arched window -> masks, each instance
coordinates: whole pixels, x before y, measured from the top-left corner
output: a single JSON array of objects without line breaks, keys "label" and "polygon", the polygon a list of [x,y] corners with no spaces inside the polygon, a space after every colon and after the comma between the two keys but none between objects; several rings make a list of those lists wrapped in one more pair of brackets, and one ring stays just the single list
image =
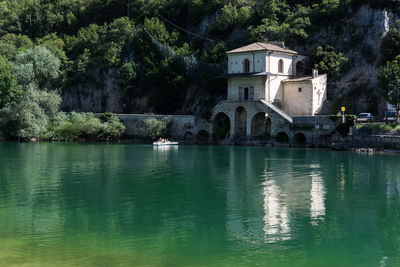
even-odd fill
[{"label": "arched window", "polygon": [[278,63],[278,71],[279,73],[283,73],[284,65],[284,63],[282,59],[280,59]]},{"label": "arched window", "polygon": [[243,62],[243,72],[247,73],[248,72],[250,71],[250,63],[248,59],[245,59]]},{"label": "arched window", "polygon": [[305,70],[304,63],[302,61],[298,61],[296,64],[296,76],[300,76],[305,75]]}]

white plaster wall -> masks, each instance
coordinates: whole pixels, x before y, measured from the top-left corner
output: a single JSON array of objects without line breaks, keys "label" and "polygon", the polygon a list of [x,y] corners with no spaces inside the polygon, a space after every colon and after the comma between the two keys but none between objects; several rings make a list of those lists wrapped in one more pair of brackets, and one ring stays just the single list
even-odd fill
[{"label": "white plaster wall", "polygon": [[266,52],[264,51],[259,51],[254,53],[255,55],[255,72],[265,72],[266,70],[265,65],[266,67]]},{"label": "white plaster wall", "polygon": [[265,62],[266,58],[265,56],[266,52],[264,51],[259,51],[257,52],[252,52],[254,53],[248,52],[246,53],[228,54],[228,72],[229,74],[238,73],[243,73],[243,63],[245,59],[248,59],[250,63],[250,67],[249,72],[264,72],[265,70]]},{"label": "white plaster wall", "polygon": [[[270,63],[269,61],[270,66],[269,71],[270,72],[274,74],[287,75],[293,75],[293,65],[292,67],[293,56],[284,54],[272,53],[269,57]],[[280,59],[282,59],[284,64],[283,73],[279,73],[278,70],[278,64]]]},{"label": "white plaster wall", "polygon": [[327,76],[325,73],[324,75],[320,75],[313,79],[312,82],[313,89],[313,93],[312,98],[313,96],[312,109],[312,115],[318,113],[321,109],[325,100],[326,100],[327,96]]},{"label": "white plaster wall", "polygon": [[247,87],[254,86],[254,96],[253,100],[258,100],[263,98],[263,90],[265,90],[265,77],[241,77],[239,78],[229,78],[228,81],[228,100],[239,100],[239,87]]},{"label": "white plaster wall", "polygon": [[[304,81],[302,82],[289,82],[283,83],[283,110],[287,113],[292,116],[297,115],[313,115],[313,108],[312,104],[313,98],[313,85],[311,81]],[[299,88],[302,88],[300,93]]]},{"label": "white plaster wall", "polygon": [[266,98],[268,101],[275,102],[282,102],[282,85],[281,81],[290,77],[286,76],[276,75],[269,75],[268,78],[266,86]]}]

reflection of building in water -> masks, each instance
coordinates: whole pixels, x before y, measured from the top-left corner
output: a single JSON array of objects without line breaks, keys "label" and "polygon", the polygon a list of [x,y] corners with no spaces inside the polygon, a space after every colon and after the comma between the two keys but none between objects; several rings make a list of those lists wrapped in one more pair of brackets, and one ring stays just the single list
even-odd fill
[{"label": "reflection of building in water", "polygon": [[290,221],[287,206],[282,203],[281,198],[282,194],[282,190],[276,184],[274,180],[263,181],[264,189],[263,188],[264,201],[264,210],[265,214],[263,218],[265,225],[264,227],[265,239],[268,242],[272,242],[290,239]]},{"label": "reflection of building in water", "polygon": [[298,224],[309,224],[316,225],[326,217],[326,207],[325,202],[327,191],[324,181],[320,164],[304,161],[304,154],[298,154],[294,157],[287,157],[279,151],[265,154],[265,158],[249,153],[237,153],[232,152],[229,157],[230,163],[227,185],[227,221],[226,226],[228,234],[233,238],[248,242],[272,243],[297,238],[298,232]]},{"label": "reflection of building in water", "polygon": [[326,189],[322,178],[320,174],[319,175],[316,171],[312,171],[311,173],[312,181],[310,194],[311,198],[311,202],[310,213],[312,221],[310,222],[314,225],[318,224],[318,220],[320,220],[324,218],[326,213],[325,202]]}]

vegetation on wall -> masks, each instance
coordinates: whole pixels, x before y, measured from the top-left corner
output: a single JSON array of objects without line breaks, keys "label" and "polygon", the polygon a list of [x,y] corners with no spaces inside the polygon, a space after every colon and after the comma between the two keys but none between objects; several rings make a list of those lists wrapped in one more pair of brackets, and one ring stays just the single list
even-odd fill
[{"label": "vegetation on wall", "polygon": [[168,129],[169,121],[162,119],[149,118],[149,119],[144,120],[144,125],[141,130],[141,136],[150,140],[155,140],[153,139],[164,137],[167,133]]},{"label": "vegetation on wall", "polygon": [[332,77],[336,72],[340,71],[340,66],[344,63],[348,61],[348,60],[341,52],[337,52],[334,47],[326,44],[324,44],[317,47],[313,52],[310,58],[310,64],[313,68],[317,69],[323,73],[328,73]]}]

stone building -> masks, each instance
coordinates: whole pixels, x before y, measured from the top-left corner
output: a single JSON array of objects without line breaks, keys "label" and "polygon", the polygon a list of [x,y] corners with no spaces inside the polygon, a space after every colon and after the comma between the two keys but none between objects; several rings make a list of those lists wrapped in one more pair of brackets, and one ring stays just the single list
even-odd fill
[{"label": "stone building", "polygon": [[286,48],[283,42],[273,42],[269,43],[258,42],[226,52],[228,57],[228,72],[217,78],[227,78],[227,98],[213,108],[213,137],[230,138],[240,136],[250,137],[265,136],[276,137],[281,131],[291,138],[289,132],[293,123],[293,116],[313,116],[319,113],[326,97],[327,74],[319,75],[317,70],[313,70],[311,75],[307,76],[304,66],[305,56],[301,55],[296,51]]}]

